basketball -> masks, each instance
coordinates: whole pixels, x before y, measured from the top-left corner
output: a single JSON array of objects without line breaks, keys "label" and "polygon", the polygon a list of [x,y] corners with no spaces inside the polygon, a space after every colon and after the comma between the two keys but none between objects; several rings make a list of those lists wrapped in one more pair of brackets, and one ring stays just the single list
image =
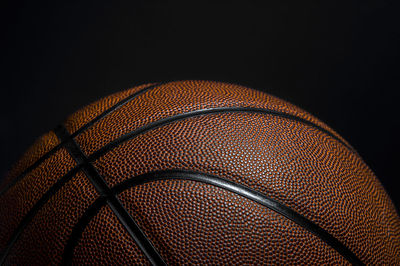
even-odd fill
[{"label": "basketball", "polygon": [[0,253],[1,265],[96,264],[184,265],[303,264],[373,264],[400,265],[400,220],[394,205],[378,179],[352,146],[330,127],[305,111],[281,99],[257,90],[238,85],[212,81],[177,81],[142,85],[109,96],[90,104],[71,115],[61,124],[39,138],[21,157],[2,180],[0,187]]}]

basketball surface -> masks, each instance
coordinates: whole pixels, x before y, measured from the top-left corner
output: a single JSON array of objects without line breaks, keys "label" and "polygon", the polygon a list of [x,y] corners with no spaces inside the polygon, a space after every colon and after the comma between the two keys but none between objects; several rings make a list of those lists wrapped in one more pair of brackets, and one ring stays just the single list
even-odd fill
[{"label": "basketball surface", "polygon": [[178,81],[166,83],[142,85],[110,96],[93,103],[71,115],[63,124],[39,138],[12,168],[0,184],[0,264],[30,265],[35,264],[171,264],[383,264],[400,265],[400,219],[393,204],[378,179],[347,141],[318,119],[292,104],[262,92],[237,85],[205,81]]}]

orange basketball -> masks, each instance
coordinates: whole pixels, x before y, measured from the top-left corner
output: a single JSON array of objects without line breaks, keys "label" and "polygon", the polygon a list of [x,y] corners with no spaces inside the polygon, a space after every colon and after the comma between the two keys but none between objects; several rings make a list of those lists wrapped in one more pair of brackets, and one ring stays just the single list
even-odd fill
[{"label": "orange basketball", "polygon": [[209,81],[181,81],[143,85],[105,98],[89,105],[70,116],[64,123],[37,140],[14,166],[3,180],[0,189],[0,241],[1,263],[22,265],[43,264],[212,264],[383,264],[400,265],[400,220],[393,204],[379,181],[353,148],[339,135],[325,124],[301,109],[280,99],[259,91],[236,85]]}]

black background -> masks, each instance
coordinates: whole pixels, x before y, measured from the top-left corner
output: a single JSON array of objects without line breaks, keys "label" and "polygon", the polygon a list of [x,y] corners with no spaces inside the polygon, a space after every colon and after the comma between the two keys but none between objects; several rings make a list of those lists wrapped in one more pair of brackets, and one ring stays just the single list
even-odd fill
[{"label": "black background", "polygon": [[138,84],[156,81],[191,79],[217,80],[236,83],[256,88],[290,101],[315,115],[333,128],[354,146],[377,175],[398,207],[400,202],[398,192],[399,124],[396,90],[400,88],[399,67],[400,32],[398,26],[399,7],[396,1],[299,1],[287,2],[281,1],[229,1],[222,3],[199,1],[132,1],[123,3],[99,1],[31,2],[7,1],[1,8],[2,55],[1,88],[1,170],[2,176],[38,136],[52,129],[68,115],[87,104],[102,97]]}]

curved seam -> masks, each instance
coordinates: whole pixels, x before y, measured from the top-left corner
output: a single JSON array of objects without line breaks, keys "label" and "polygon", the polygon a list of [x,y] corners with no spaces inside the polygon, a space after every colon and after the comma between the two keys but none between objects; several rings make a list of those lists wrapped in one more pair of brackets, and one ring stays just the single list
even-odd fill
[{"label": "curved seam", "polygon": [[[150,85],[144,88],[123,99],[84,125],[79,128],[78,130],[71,134],[71,138],[74,138],[85,130],[89,128],[101,119],[112,113],[115,109],[116,110],[145,92],[158,86],[165,84],[166,83],[156,83],[158,84]],[[67,139],[66,141],[62,141],[57,145],[38,159],[31,165],[26,168],[23,172],[13,179],[0,191],[0,198],[4,194],[21,179],[36,168],[43,162],[60,149],[69,141]]]},{"label": "curved seam", "polygon": [[24,177],[30,172],[37,168],[37,167],[52,155],[58,151],[64,144],[65,143],[59,143],[59,144],[39,158],[37,161],[25,169],[23,172],[13,179],[0,191],[0,197],[4,194],[19,181]]},{"label": "curved seam", "polygon": [[0,265],[4,265],[3,264],[11,249],[18,239],[23,231],[29,223],[40,210],[47,201],[54,195],[70,180],[77,174],[80,169],[81,169],[82,165],[78,165],[67,173],[54,184],[35,204],[28,212],[21,221],[18,226],[14,231],[7,243],[7,245],[0,259]]},{"label": "curved seam", "polygon": [[133,138],[140,134],[159,127],[181,120],[188,118],[209,114],[225,113],[234,112],[255,113],[259,113],[273,115],[289,119],[300,122],[307,125],[314,127],[320,131],[325,133],[336,140],[351,151],[351,152],[356,153],[353,149],[337,137],[328,131],[313,123],[307,120],[294,116],[284,113],[268,109],[248,107],[221,107],[217,108],[213,108],[197,110],[189,112],[183,113],[168,117],[152,122],[123,135],[116,139],[110,142],[88,156],[88,161],[94,161],[120,144]]},{"label": "curved seam", "polygon": [[65,140],[69,139],[69,142],[64,146],[78,164],[83,164],[82,169],[86,177],[91,183],[101,196],[107,196],[107,203],[116,217],[131,237],[137,244],[152,265],[165,265],[165,263],[160,255],[151,242],[143,232],[119,200],[119,199],[112,194],[110,188],[102,176],[98,172],[94,166],[90,163],[78,144],[74,140],[73,138],[69,138],[69,133],[62,125],[57,127],[55,131],[57,135],[61,140]]},{"label": "curved seam", "polygon": [[[228,111],[231,112],[250,112],[257,111],[261,113],[271,114],[280,113],[275,111],[266,109],[252,108],[224,108],[204,109],[186,113],[170,117],[165,118],[141,127],[131,132],[126,134],[101,148],[88,157],[87,158],[88,163],[97,159],[105,153],[114,148],[121,143],[128,140],[133,138],[136,136],[155,128],[171,123],[175,121],[180,120],[191,117],[198,116],[206,114],[220,113]],[[81,167],[84,165],[78,163],[76,167]],[[307,121],[312,125],[312,122]],[[332,136],[336,139],[334,135]]]},{"label": "curved seam", "polygon": [[114,111],[122,107],[126,104],[130,102],[134,99],[148,91],[152,89],[160,86],[166,84],[165,82],[161,83],[156,83],[143,88],[136,92],[123,99],[99,115],[77,130],[73,133],[72,133],[70,137],[73,138],[75,137],[84,131],[84,130],[89,128],[97,122],[110,114]]},{"label": "curved seam", "polygon": [[[311,126],[325,133],[335,139],[350,150],[353,153],[357,154],[353,148],[331,132],[312,122],[297,116],[282,112],[280,112],[269,109],[250,107],[223,107],[219,108],[214,108],[198,110],[182,114],[179,114],[168,118],[179,117],[174,121],[180,120],[186,117],[191,117],[185,114],[193,114],[193,116],[197,116],[202,114],[196,114],[197,112],[212,113],[212,109],[215,113],[220,112],[224,112],[220,109],[226,109],[228,113],[230,108],[230,112],[235,112],[235,108],[237,109],[236,112],[241,112],[240,108],[241,109],[252,109],[256,112],[261,113],[266,113],[286,118],[293,120],[298,121]],[[129,100],[124,99],[117,103],[117,107],[113,106],[111,111],[107,110],[83,126],[71,135],[71,139],[76,136],[99,120],[130,101],[150,89],[163,85],[167,84],[168,82],[160,83],[145,88],[129,96]],[[65,145],[66,141],[60,143],[30,166],[22,173],[14,179],[0,191],[0,197],[10,189],[14,185],[26,175],[37,167],[45,160]],[[166,118],[156,121],[161,123]],[[116,140],[110,143],[99,149],[100,150],[106,146],[116,141]],[[149,124],[154,124],[155,122]],[[121,137],[120,138],[124,137],[125,135]],[[125,134],[128,135],[129,133]]]},{"label": "curved seam", "polygon": [[74,250],[82,236],[83,232],[91,220],[95,217],[102,207],[107,206],[106,196],[101,196],[90,206],[89,206],[85,212],[80,218],[73,228],[69,236],[63,252],[62,259],[60,265],[72,265],[72,261],[74,254]]},{"label": "curved seam", "polygon": [[[283,204],[255,190],[248,187],[223,178],[203,173],[179,169],[169,170],[151,172],[132,177],[118,184],[111,188],[112,195],[117,195],[128,189],[142,184],[160,180],[189,180],[207,184],[221,188],[256,202],[281,215],[289,219],[311,233],[315,235],[329,246],[334,249],[347,260],[354,265],[364,265],[360,259],[350,250],[343,244],[325,230],[310,220]],[[68,242],[64,251],[63,258],[64,263],[68,262],[74,253],[74,249],[78,243],[88,223],[93,219],[100,209],[106,203],[101,203],[106,198],[99,198],[95,203],[90,206],[74,227],[69,238]]]}]

